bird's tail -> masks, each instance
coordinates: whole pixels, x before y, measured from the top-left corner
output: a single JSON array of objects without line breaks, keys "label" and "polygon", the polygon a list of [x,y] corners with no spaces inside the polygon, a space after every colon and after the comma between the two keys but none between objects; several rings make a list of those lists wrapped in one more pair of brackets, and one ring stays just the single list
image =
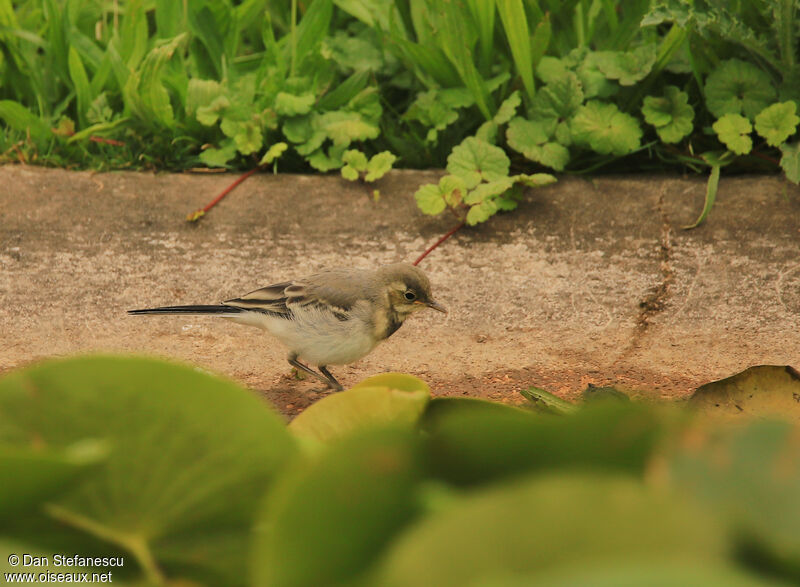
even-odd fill
[{"label": "bird's tail", "polygon": [[134,315],[178,314],[189,315],[216,315],[229,316],[238,314],[245,311],[239,308],[225,305],[183,305],[181,306],[173,306],[145,309],[129,310],[127,314]]}]

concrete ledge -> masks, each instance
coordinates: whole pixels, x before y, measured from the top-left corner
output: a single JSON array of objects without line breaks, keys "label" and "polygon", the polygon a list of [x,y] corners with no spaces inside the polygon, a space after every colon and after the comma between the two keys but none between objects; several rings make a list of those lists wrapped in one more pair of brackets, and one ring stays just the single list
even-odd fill
[{"label": "concrete ledge", "polygon": [[[639,177],[565,178],[554,186],[530,192],[518,211],[493,218],[487,225],[462,231],[424,261],[437,297],[452,310],[447,318],[435,312],[416,317],[366,359],[333,371],[346,385],[380,371],[402,370],[426,378],[437,393],[517,401],[518,389],[537,384],[569,398],[588,384],[621,383],[659,397],[681,397],[696,386],[756,364],[800,364],[800,190],[776,177],[723,178],[709,223],[693,231],[681,231],[701,210],[706,183],[700,178]],[[419,184],[437,179],[437,172],[395,171],[379,183],[382,198],[375,203],[363,187],[332,177],[257,174],[242,185],[196,226],[184,222],[185,215],[203,205],[232,180],[230,175],[90,173],[5,165],[0,172],[0,372],[42,357],[95,350],[141,352],[187,361],[229,375],[265,395],[288,415],[297,412],[319,396],[315,382],[290,380],[283,347],[258,330],[201,317],[128,317],[126,309],[155,305],[216,302],[264,285],[334,265],[368,266],[413,258],[454,223],[452,218],[429,218],[418,213],[412,197]]]}]

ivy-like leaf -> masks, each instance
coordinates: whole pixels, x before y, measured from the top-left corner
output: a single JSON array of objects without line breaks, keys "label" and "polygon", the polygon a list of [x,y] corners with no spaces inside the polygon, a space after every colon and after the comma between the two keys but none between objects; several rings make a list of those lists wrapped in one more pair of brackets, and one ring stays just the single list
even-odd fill
[{"label": "ivy-like leaf", "polygon": [[532,101],[531,108],[532,118],[543,124],[549,136],[555,135],[558,142],[565,147],[571,145],[571,134],[568,121],[577,111],[583,102],[584,97],[581,85],[577,75],[572,72],[566,72],[563,77],[547,84],[539,90]]},{"label": "ivy-like leaf", "polygon": [[388,151],[384,151],[375,155],[369,160],[366,171],[365,181],[370,182],[378,180],[391,170],[393,165],[397,158],[394,154]]},{"label": "ivy-like leaf", "polygon": [[492,199],[486,199],[473,206],[471,206],[466,216],[466,223],[471,226],[487,220],[498,211],[497,203]]},{"label": "ivy-like leaf", "polygon": [[516,113],[517,109],[521,103],[521,96],[519,91],[514,91],[501,105],[492,120],[498,125],[502,125],[508,123],[513,118]]},{"label": "ivy-like leaf", "polygon": [[360,173],[364,172],[367,167],[367,158],[365,154],[357,150],[348,150],[343,153],[342,160],[344,164],[340,171],[343,178],[351,181],[355,181],[360,177]]},{"label": "ivy-like leaf", "polygon": [[731,59],[724,62],[709,75],[706,81],[704,90],[707,109],[719,119],[726,114],[744,114],[748,119],[753,120],[755,116],[775,100],[776,92],[769,75],[752,64],[736,59]]},{"label": "ivy-like leaf", "polygon": [[287,150],[288,146],[286,142],[278,142],[270,146],[270,147],[260,160],[259,165],[266,165],[271,163],[281,157],[283,153]]},{"label": "ivy-like leaf", "polygon": [[752,149],[752,140],[749,136],[753,129],[750,121],[746,118],[738,114],[726,114],[714,123],[712,127],[717,134],[721,142],[725,144],[729,150],[737,154],[742,155],[749,153]]},{"label": "ivy-like leaf", "polygon": [[536,74],[541,80],[547,84],[562,78],[569,72],[568,67],[564,60],[550,56],[542,56],[536,69]]},{"label": "ivy-like leaf", "polygon": [[425,141],[433,143],[438,139],[438,133],[457,120],[459,115],[455,108],[441,99],[438,90],[430,90],[419,94],[403,116],[404,119],[418,121],[425,127],[430,128]]},{"label": "ivy-like leaf", "polygon": [[468,189],[473,189],[481,180],[492,181],[508,176],[510,161],[502,149],[474,137],[468,137],[453,149],[448,159],[447,169],[449,173],[461,177]]},{"label": "ivy-like leaf", "polygon": [[222,115],[231,105],[230,101],[225,95],[221,95],[214,98],[207,106],[200,106],[196,108],[196,119],[202,124],[208,126],[214,125]]},{"label": "ivy-like leaf", "polygon": [[647,122],[655,127],[658,134],[662,141],[666,143],[677,143],[684,137],[691,133],[693,126],[692,122],[694,115],[694,110],[688,103],[688,95],[674,86],[666,86],[663,97],[648,96],[644,98],[642,112]]},{"label": "ivy-like leaf", "polygon": [[261,149],[263,142],[263,134],[260,125],[253,121],[246,121],[238,125],[238,129],[236,133],[233,137],[238,150],[241,154],[246,155],[253,153]]},{"label": "ivy-like leaf", "polygon": [[775,147],[780,145],[785,142],[788,137],[794,134],[800,119],[796,114],[796,103],[792,101],[773,104],[766,108],[757,115],[755,119],[755,128],[759,135],[763,137],[769,145]]},{"label": "ivy-like leaf", "polygon": [[276,113],[282,116],[294,116],[303,115],[309,113],[315,101],[315,96],[311,93],[304,93],[301,95],[295,95],[285,92],[280,92],[276,95],[273,107]]},{"label": "ivy-like leaf", "polygon": [[505,136],[510,147],[521,153],[527,158],[558,171],[563,170],[569,160],[569,152],[567,148],[560,144],[548,141],[548,133],[540,121],[532,121],[517,117],[510,122]]},{"label": "ivy-like leaf", "polygon": [[360,113],[356,112],[334,111],[325,113],[319,117],[320,127],[333,142],[336,145],[345,147],[353,141],[363,141],[369,139],[376,139],[380,132],[378,126],[366,121]]},{"label": "ivy-like leaf", "polygon": [[237,150],[236,145],[232,139],[228,139],[222,143],[221,148],[209,147],[200,153],[199,158],[207,167],[224,167],[232,159],[236,156]]},{"label": "ivy-like leaf", "polygon": [[619,91],[619,85],[609,80],[606,76],[599,68],[598,64],[600,60],[597,52],[588,52],[584,49],[579,48],[570,52],[571,59],[578,60],[578,66],[576,71],[582,86],[585,98],[606,98],[611,96]]},{"label": "ivy-like leaf", "polygon": [[796,184],[800,183],[800,141],[793,143],[786,143],[781,146],[782,158],[781,156],[780,164],[788,180]]},{"label": "ivy-like leaf", "polygon": [[608,104],[593,100],[581,107],[571,122],[571,130],[573,139],[577,142],[587,145],[597,153],[604,154],[624,155],[632,152],[639,147],[642,131],[637,120],[631,116],[620,111],[616,105]]},{"label": "ivy-like leaf", "polygon": [[441,213],[449,205],[454,208],[463,199],[466,188],[464,182],[460,177],[452,175],[448,175],[441,178],[438,184],[427,184],[420,187],[415,194],[415,199],[419,208],[424,214],[433,215]]},{"label": "ivy-like leaf", "polygon": [[595,62],[598,68],[608,79],[617,80],[623,86],[630,86],[643,79],[649,74],[655,62],[657,53],[655,44],[646,44],[632,51],[600,51],[595,53]]}]

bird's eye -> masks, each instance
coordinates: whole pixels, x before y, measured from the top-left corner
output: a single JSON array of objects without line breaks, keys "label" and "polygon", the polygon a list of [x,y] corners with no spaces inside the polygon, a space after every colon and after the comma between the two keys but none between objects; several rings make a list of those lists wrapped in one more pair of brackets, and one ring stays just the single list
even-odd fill
[{"label": "bird's eye", "polygon": [[405,299],[409,301],[412,301],[416,299],[416,294],[412,291],[406,291],[404,294]]}]

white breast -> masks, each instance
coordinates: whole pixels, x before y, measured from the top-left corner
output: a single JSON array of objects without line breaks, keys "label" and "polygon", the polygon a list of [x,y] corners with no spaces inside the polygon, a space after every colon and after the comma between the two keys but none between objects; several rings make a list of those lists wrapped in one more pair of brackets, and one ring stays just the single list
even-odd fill
[{"label": "white breast", "polygon": [[369,353],[378,342],[373,334],[373,327],[367,320],[359,319],[362,314],[362,308],[354,308],[348,320],[340,320],[330,312],[323,311],[313,306],[293,308],[293,318],[289,319],[276,317],[260,312],[245,312],[231,316],[230,319],[236,322],[260,327],[268,331],[302,359],[315,365],[339,365],[353,362]]}]

